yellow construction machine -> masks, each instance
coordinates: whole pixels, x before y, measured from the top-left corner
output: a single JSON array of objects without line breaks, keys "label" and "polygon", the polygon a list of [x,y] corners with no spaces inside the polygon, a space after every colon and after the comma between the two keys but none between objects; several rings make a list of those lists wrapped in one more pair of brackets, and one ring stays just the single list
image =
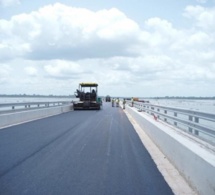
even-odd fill
[{"label": "yellow construction machine", "polygon": [[75,94],[76,98],[79,98],[79,101],[75,101],[73,104],[74,111],[75,110],[100,110],[102,103],[101,97],[100,99],[98,96],[98,84],[96,83],[80,83],[79,85],[79,89],[76,90]]}]

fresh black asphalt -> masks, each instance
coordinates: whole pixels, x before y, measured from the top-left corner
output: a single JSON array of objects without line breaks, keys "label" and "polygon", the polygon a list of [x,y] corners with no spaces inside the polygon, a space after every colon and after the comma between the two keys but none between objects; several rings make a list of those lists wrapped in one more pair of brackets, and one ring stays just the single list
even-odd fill
[{"label": "fresh black asphalt", "polygon": [[149,154],[141,142],[132,125],[121,108],[112,108],[110,103],[104,103],[102,111],[78,111],[70,112],[14,126],[0,130],[0,195],[21,195],[25,194],[34,195],[169,195],[173,193],[154,163]]}]

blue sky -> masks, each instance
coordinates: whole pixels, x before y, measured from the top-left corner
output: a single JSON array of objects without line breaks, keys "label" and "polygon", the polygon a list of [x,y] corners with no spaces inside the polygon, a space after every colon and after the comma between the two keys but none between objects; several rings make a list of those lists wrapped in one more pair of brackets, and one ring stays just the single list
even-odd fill
[{"label": "blue sky", "polygon": [[73,94],[79,82],[99,82],[101,95],[150,97],[163,96],[214,96],[215,64],[215,0],[163,0],[145,1],[141,0],[125,1],[120,0],[116,1],[112,0],[107,1],[67,0],[62,1],[42,0],[35,1],[23,0],[0,0],[0,94],[13,94],[17,93],[36,94],[51,94],[62,95]]},{"label": "blue sky", "polygon": [[114,7],[118,8],[120,10],[125,13],[128,17],[136,21],[139,25],[143,24],[146,19],[154,17],[158,17],[169,20],[176,25],[180,24],[181,25],[186,24],[186,20],[182,16],[185,7],[189,5],[203,5],[209,7],[214,6],[214,0],[206,1],[208,0],[183,0],[179,1],[173,0],[161,0],[163,1],[156,0],[152,1],[144,0],[136,0],[130,1],[126,0],[119,0],[115,1],[115,0],[104,1],[96,0],[92,1],[86,0],[60,0],[62,1],[44,0],[35,1],[23,0],[20,1],[16,0],[0,0],[0,2],[11,2],[11,4],[3,6],[0,7],[0,14],[1,18],[9,18],[15,14],[19,14],[24,12],[27,13],[37,10],[41,7],[46,5],[56,3],[54,2],[59,2],[69,6],[72,6],[86,8],[94,11],[98,11],[104,9],[110,9]]}]

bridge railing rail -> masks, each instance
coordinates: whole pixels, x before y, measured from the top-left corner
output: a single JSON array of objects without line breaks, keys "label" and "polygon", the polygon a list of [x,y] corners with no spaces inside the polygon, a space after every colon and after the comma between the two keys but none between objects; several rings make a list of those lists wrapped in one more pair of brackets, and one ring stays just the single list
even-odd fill
[{"label": "bridge railing rail", "polygon": [[[139,112],[145,112],[153,116],[155,120],[160,120],[186,132],[205,141],[214,145],[215,145],[215,114],[211,113],[201,112],[193,110],[183,109],[184,108],[170,107],[164,106],[151,104],[149,103],[138,102],[134,101],[133,103],[133,107],[137,108]],[[127,102],[131,105],[132,105],[131,102]]]},{"label": "bridge railing rail", "polygon": [[73,102],[69,101],[48,101],[46,102],[32,102],[14,103],[1,103],[0,106],[0,114],[13,112],[22,111],[33,109],[38,109],[50,107],[60,106],[70,104]]}]

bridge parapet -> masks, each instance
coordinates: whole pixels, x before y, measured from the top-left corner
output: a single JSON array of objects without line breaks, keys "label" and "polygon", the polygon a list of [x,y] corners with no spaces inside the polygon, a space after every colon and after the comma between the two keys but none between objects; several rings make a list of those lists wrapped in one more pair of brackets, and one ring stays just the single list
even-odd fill
[{"label": "bridge parapet", "polygon": [[11,108],[0,112],[0,128],[17,124],[46,117],[66,112],[73,110],[73,103],[69,102],[32,102],[28,103],[24,103],[6,104],[3,106],[1,103],[0,106],[2,107]]},{"label": "bridge parapet", "polygon": [[6,103],[0,104],[0,114],[6,113],[10,113],[19,111],[23,111],[37,109],[46,108],[50,107],[61,106],[71,104],[71,102],[67,101],[47,101],[45,102],[31,102],[13,103]]},{"label": "bridge parapet", "polygon": [[146,112],[139,112],[140,108],[135,105],[136,108],[127,106],[126,110],[128,111],[130,115],[131,115],[163,153],[177,169],[181,174],[194,189],[200,194],[204,195],[215,194],[215,147],[188,134],[169,124],[162,120],[154,118],[151,111],[145,109]]},{"label": "bridge parapet", "polygon": [[153,116],[155,120],[156,119],[159,119],[166,123],[167,123],[190,134],[191,135],[215,145],[215,114],[213,113],[209,113],[192,110],[179,108],[175,107],[170,107],[158,105],[154,105],[149,103],[135,102],[134,101],[133,106],[136,108],[141,112],[145,112]]}]

